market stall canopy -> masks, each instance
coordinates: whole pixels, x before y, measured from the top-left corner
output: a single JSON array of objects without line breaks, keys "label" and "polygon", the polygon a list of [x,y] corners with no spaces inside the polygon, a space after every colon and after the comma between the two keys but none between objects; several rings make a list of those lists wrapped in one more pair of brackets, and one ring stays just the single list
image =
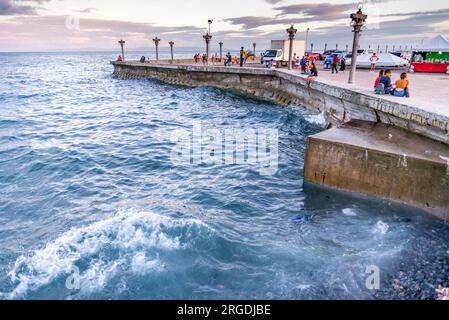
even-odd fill
[{"label": "market stall canopy", "polygon": [[426,40],[422,45],[414,49],[414,51],[429,52],[449,52],[449,41],[446,37],[442,35],[439,35],[435,37],[436,38]]},{"label": "market stall canopy", "polygon": [[[382,54],[377,54],[377,55],[379,59],[376,64],[379,67],[404,67],[409,65],[409,61],[405,59],[399,57],[390,53],[380,53]],[[357,57],[357,67],[364,68],[370,68],[371,66],[371,60],[372,54],[363,54]]]}]

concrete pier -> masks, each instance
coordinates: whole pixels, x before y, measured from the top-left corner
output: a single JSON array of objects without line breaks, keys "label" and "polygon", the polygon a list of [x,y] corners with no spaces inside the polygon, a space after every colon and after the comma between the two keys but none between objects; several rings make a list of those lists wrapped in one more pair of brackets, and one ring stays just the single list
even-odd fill
[{"label": "concrete pier", "polygon": [[314,183],[338,189],[366,194],[385,199],[392,200],[417,207],[443,219],[449,219],[449,150],[446,145],[393,126],[356,120],[309,137],[305,162],[305,179]]},{"label": "concrete pier", "polygon": [[449,116],[445,113],[440,113],[423,105],[407,104],[407,99],[402,98],[393,99],[375,95],[359,89],[318,80],[312,82],[311,88],[305,88],[305,77],[285,70],[275,70],[260,68],[228,68],[217,66],[146,64],[135,62],[113,63],[115,76],[122,79],[156,79],[169,83],[188,86],[209,86],[233,90],[285,105],[297,104],[318,112],[325,112],[334,128],[309,138],[307,157],[305,164],[305,179],[321,185],[397,201],[420,208],[443,219],[449,219]]}]

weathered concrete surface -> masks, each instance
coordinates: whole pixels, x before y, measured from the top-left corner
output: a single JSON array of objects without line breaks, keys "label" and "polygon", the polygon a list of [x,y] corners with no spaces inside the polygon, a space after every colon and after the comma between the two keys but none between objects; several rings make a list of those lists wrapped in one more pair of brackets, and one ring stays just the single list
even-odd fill
[{"label": "weathered concrete surface", "polygon": [[297,74],[283,70],[271,70],[260,68],[228,68],[217,66],[142,64],[138,62],[128,62],[124,63],[114,63],[114,76],[125,79],[145,79],[153,78],[169,83],[190,86],[211,86],[234,90],[282,104],[301,104],[315,111],[328,113],[330,122],[336,124],[343,123],[356,119],[391,124],[444,143],[449,145],[449,117],[443,114],[428,111],[415,105],[408,105],[406,99],[394,101],[377,96],[355,89],[322,82],[318,80],[313,82],[310,89],[305,88],[305,78]]},{"label": "weathered concrete surface", "polygon": [[438,217],[449,220],[449,151],[446,145],[389,125],[372,123],[361,121],[354,121],[309,137],[305,165],[305,179],[317,184],[347,191],[356,192],[396,201],[420,208]]}]

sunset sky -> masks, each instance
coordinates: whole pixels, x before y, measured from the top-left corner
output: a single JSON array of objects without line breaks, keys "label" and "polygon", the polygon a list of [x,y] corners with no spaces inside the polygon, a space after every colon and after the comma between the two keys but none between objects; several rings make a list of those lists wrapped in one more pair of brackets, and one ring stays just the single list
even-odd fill
[{"label": "sunset sky", "polygon": [[[305,38],[305,29],[310,28],[310,41],[317,47],[323,47],[325,42],[334,48],[336,43],[342,46],[352,42],[349,14],[356,10],[358,3],[346,0],[245,0],[228,0],[224,1],[202,0],[130,0],[124,1],[102,0],[36,0],[32,1],[20,0],[0,0],[0,51],[104,50],[116,49],[118,38],[125,38],[128,48],[146,48],[152,45],[150,39],[156,35],[162,39],[161,46],[168,46],[168,41],[173,40],[177,47],[197,47],[202,45],[202,37],[207,27],[207,19],[214,19],[212,30],[215,42],[224,41],[227,48],[235,48],[241,45],[249,46],[252,42],[257,41],[260,47],[267,47],[270,39],[281,39],[287,36],[285,30],[292,22],[299,29],[298,38]],[[364,2],[364,10],[369,16],[368,24],[362,36],[362,45],[417,45],[425,38],[440,34],[449,35],[449,0],[424,1],[420,0],[371,0]]]}]

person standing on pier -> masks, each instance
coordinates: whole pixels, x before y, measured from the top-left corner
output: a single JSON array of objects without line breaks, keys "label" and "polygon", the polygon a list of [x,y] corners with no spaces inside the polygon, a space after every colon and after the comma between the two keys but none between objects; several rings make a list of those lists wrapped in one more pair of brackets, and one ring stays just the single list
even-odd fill
[{"label": "person standing on pier", "polygon": [[379,59],[379,58],[376,53],[373,53],[372,57],[370,58],[371,64],[371,71],[374,72],[376,71],[376,65]]},{"label": "person standing on pier", "polygon": [[229,51],[226,56],[225,65],[227,67],[231,67],[232,65],[232,56]]},{"label": "person standing on pier", "polygon": [[297,55],[295,52],[292,58],[291,64],[292,70],[295,70],[296,69],[296,65]]},{"label": "person standing on pier", "polygon": [[343,56],[341,60],[340,69],[340,71],[345,72],[346,68],[346,60],[344,56]]},{"label": "person standing on pier", "polygon": [[339,58],[337,54],[335,54],[333,58],[332,69],[332,74],[337,73],[338,75],[338,70]]},{"label": "person standing on pier", "polygon": [[241,47],[240,54],[240,67],[243,67],[244,63],[245,55],[244,47]]}]

